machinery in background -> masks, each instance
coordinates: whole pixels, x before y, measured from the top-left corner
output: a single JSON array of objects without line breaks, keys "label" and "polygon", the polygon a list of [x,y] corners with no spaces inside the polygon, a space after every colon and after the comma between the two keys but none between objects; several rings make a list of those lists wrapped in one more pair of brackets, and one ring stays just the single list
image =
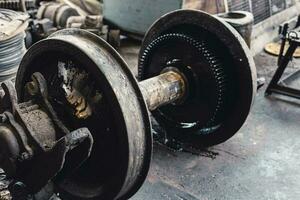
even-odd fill
[{"label": "machinery in background", "polygon": [[250,49],[251,45],[251,38],[253,26],[254,18],[252,13],[244,11],[234,11],[226,13],[221,13],[217,15],[219,17],[223,19],[237,30],[244,39],[249,47]]},{"label": "machinery in background", "polygon": [[41,199],[60,198],[64,200],[83,199],[128,199],[137,192],[146,178],[150,165],[152,150],[152,137],[150,117],[150,111],[162,127],[166,128],[168,140],[175,139],[183,143],[198,147],[210,146],[224,142],[238,131],[248,116],[256,91],[256,73],[253,59],[245,42],[232,27],[218,18],[202,12],[193,10],[180,10],[169,13],[158,20],[147,32],[139,56],[139,82],[135,78],[122,58],[107,42],[92,33],[79,29],[64,29],[33,45],[24,56],[17,75],[15,88],[10,81],[1,85],[5,92],[1,95],[0,134],[0,167],[5,170],[7,187],[14,199]]},{"label": "machinery in background", "polygon": [[69,17],[74,16],[79,16],[79,14],[77,10],[69,6],[69,5],[57,2],[44,2],[42,1],[37,11],[36,18],[36,19],[40,20],[44,19],[48,19],[52,21],[53,22],[53,26],[57,28],[58,29],[66,28],[67,21]]},{"label": "machinery in background", "polygon": [[251,37],[254,18],[252,13],[244,11],[236,11],[224,13],[226,11],[222,9],[218,3],[211,1],[185,0],[187,1],[179,0],[165,0],[147,1],[125,0],[121,1],[117,0],[103,0],[103,15],[105,20],[110,26],[121,30],[123,34],[135,39],[142,40],[146,32],[153,22],[154,22],[161,16],[171,11],[184,8],[203,9],[213,12],[213,8],[218,10],[221,14],[217,14],[217,16],[223,19],[237,30],[242,36],[250,48],[251,42]]},{"label": "machinery in background", "polygon": [[36,42],[47,37],[51,34],[61,29],[66,28],[66,24],[69,17],[74,16],[78,16],[79,14],[76,9],[72,8],[65,4],[57,2],[52,2],[40,1],[34,11],[30,20],[29,27],[27,30],[26,46],[29,47]]},{"label": "machinery in background", "polygon": [[140,40],[143,38],[149,28],[152,24],[156,20],[161,16],[171,11],[179,9],[183,7],[183,0],[167,0],[147,1],[125,0],[121,1],[117,0],[103,0],[103,15],[106,21],[112,26],[114,26],[121,30],[125,34],[130,36],[133,38]]},{"label": "machinery in background", "polygon": [[116,49],[120,47],[121,43],[120,34],[120,30],[118,29],[113,29],[111,28],[107,25],[105,25],[103,20],[103,16],[99,15],[89,15],[85,16],[73,16],[68,18],[66,27],[69,28],[78,28],[86,30],[95,34],[101,37]]},{"label": "machinery in background", "polygon": [[[0,8],[14,10],[19,11],[26,13],[30,16],[29,25],[26,31],[26,46],[27,48],[36,42],[47,37],[53,33],[57,31],[65,28],[74,27],[84,29],[92,32],[98,35],[108,42],[117,49],[120,45],[120,31],[118,30],[112,29],[104,23],[103,18],[100,13],[96,13],[100,8],[100,2],[99,5],[99,9],[93,9],[89,8],[94,4],[91,2],[86,2],[82,5],[82,9],[74,4],[70,1],[55,1],[51,1],[43,0],[45,1],[23,0],[0,0]],[[91,15],[90,13],[94,13],[96,14]],[[77,1],[73,3],[78,3]],[[90,12],[85,11],[89,10]]]},{"label": "machinery in background", "polygon": [[[197,1],[167,0],[170,2],[162,1],[144,1],[138,2],[131,0],[122,1],[110,0],[104,1],[103,4],[95,0],[84,1],[78,0],[58,0],[54,1],[48,0],[41,1],[27,0],[0,0],[0,7],[4,8],[17,10],[29,13],[31,17],[31,21],[27,33],[26,47],[40,40],[45,38],[54,32],[61,29],[73,27],[84,29],[94,33],[98,35],[111,44],[115,48],[120,47],[120,33],[136,39],[141,40],[152,23],[159,17],[167,12],[186,7],[191,7],[200,8]],[[250,13],[244,12],[233,12],[229,13],[224,13],[219,16],[236,28],[250,46],[253,17]],[[102,4],[103,6],[103,15],[102,12]],[[156,5],[160,5],[158,8]]]},{"label": "machinery in background", "polygon": [[66,2],[70,3],[80,8],[82,13],[83,12],[87,15],[98,15],[103,13],[102,9],[103,5],[103,0],[69,0],[61,0],[59,1]]},{"label": "machinery in background", "polygon": [[[289,30],[289,25],[290,24],[286,23],[280,26],[279,32],[282,43],[281,44],[280,51],[278,57],[278,67],[274,75],[265,92],[266,96],[272,95],[272,93],[284,95],[295,98],[300,99],[300,90],[289,86],[293,80],[299,78],[300,69],[281,80],[281,78],[289,63],[293,58],[294,53],[300,45],[300,18],[299,16],[295,26],[292,30]],[[288,48],[286,46],[288,42]]]},{"label": "machinery in background", "polygon": [[38,9],[36,16],[36,20],[33,20],[32,27],[32,31],[35,38],[34,41],[41,40],[39,39],[45,38],[54,32],[66,28],[78,28],[87,30],[96,34],[101,37],[105,40],[109,42],[114,48],[118,48],[120,45],[120,33],[118,30],[112,29],[104,23],[102,15],[98,14],[99,15],[89,15],[87,12],[87,15],[81,15],[79,11],[75,8],[67,4],[56,2],[40,2],[40,6]]},{"label": "machinery in background", "polygon": [[36,4],[35,5],[35,0],[1,0],[0,3],[0,8],[13,10],[16,11],[26,12],[31,10],[35,8]]},{"label": "machinery in background", "polygon": [[208,1],[202,0],[154,0],[156,1],[142,0],[137,1],[135,0],[103,0],[103,15],[108,24],[113,27],[120,29],[125,35],[135,39],[142,40],[147,31],[151,25],[153,23],[161,16],[169,12],[180,9],[193,9],[202,10],[214,14],[218,12],[225,12],[225,2],[212,0]]}]

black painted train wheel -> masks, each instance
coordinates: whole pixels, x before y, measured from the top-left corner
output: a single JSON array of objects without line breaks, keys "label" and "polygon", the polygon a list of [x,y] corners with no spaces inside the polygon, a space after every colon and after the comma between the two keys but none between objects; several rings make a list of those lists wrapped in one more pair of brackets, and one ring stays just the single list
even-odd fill
[{"label": "black painted train wheel", "polygon": [[139,77],[140,81],[159,75],[166,67],[176,67],[186,76],[188,85],[188,91],[185,99],[178,103],[164,106],[152,112],[157,121],[167,130],[168,137],[196,146],[211,146],[225,141],[235,134],[241,127],[245,121],[249,113],[256,90],[256,72],[253,59],[247,46],[239,34],[228,24],[215,17],[200,11],[190,10],[179,10],[166,15],[154,23],[145,36],[139,56]]},{"label": "black painted train wheel", "polygon": [[[126,64],[117,52],[103,40],[87,31],[71,29],[59,31],[30,48],[24,57],[19,69],[16,84],[18,95],[21,101],[27,100],[24,88],[26,82],[30,81],[32,73],[39,72],[44,76],[47,81],[50,101],[59,117],[71,131],[79,127],[87,127],[93,135],[94,141],[93,150],[90,158],[78,169],[69,175],[62,174],[54,181],[55,187],[63,199],[127,199],[138,190],[146,178],[150,163],[152,147],[151,127],[147,109],[135,79],[129,70]],[[66,95],[72,89],[76,90],[78,96],[82,95],[88,97],[90,105],[90,110],[75,110],[68,104],[76,99],[76,93],[67,100]]]}]

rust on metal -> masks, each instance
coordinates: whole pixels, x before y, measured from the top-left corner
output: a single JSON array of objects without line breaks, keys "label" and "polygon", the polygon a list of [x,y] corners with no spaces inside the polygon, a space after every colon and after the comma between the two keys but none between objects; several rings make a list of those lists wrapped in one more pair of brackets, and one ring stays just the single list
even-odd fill
[{"label": "rust on metal", "polygon": [[140,88],[142,92],[148,106],[149,110],[154,110],[159,107],[166,104],[175,102],[175,101],[180,99],[184,96],[186,88],[186,85],[184,79],[185,79],[183,75],[178,72],[174,71],[171,70],[158,76],[145,80],[139,83]]},{"label": "rust on metal", "polygon": [[62,87],[65,93],[66,98],[69,104],[73,107],[75,111],[74,114],[77,118],[81,119],[85,119],[92,115],[92,110],[90,105],[88,101],[83,93],[84,88],[87,84],[88,78],[88,73],[84,72],[81,72],[77,69],[73,67],[73,68],[68,69],[67,70],[66,65],[72,65],[72,63],[67,63],[59,62],[58,64],[59,70],[59,74],[63,79]]}]

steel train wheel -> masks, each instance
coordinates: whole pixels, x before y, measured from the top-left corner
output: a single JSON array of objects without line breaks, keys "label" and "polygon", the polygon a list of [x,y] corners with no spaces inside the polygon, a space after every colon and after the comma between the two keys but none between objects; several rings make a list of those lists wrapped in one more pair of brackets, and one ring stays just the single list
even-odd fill
[{"label": "steel train wheel", "polygon": [[253,59],[249,50],[246,44],[239,34],[230,25],[218,18],[203,12],[194,10],[178,10],[165,15],[154,23],[145,36],[139,56],[139,80],[144,80],[158,75],[167,67],[175,67],[181,70],[187,77],[189,85],[189,93],[184,101],[179,104],[167,105],[160,108],[152,112],[153,115],[161,125],[167,129],[168,137],[195,146],[210,146],[224,142],[236,133],[244,123],[249,113],[256,91],[256,71]]},{"label": "steel train wheel", "polygon": [[[61,174],[54,182],[56,189],[64,199],[127,199],[135,193],[143,183],[147,175],[149,168],[151,157],[152,146],[151,127],[147,109],[135,79],[129,70],[127,65],[117,52],[103,40],[96,36],[83,30],[70,29],[57,32],[48,38],[36,44],[28,50],[19,68],[16,84],[18,95],[21,101],[27,98],[23,91],[25,83],[29,81],[33,72],[40,72],[45,78],[48,84],[50,100],[58,115],[71,131],[77,127],[87,127],[91,131],[95,142],[91,156],[81,167],[69,175]],[[66,91],[74,89],[82,95],[88,95],[91,102],[91,110],[77,113],[68,105],[74,100],[66,100]],[[71,99],[77,98],[75,94]]]}]

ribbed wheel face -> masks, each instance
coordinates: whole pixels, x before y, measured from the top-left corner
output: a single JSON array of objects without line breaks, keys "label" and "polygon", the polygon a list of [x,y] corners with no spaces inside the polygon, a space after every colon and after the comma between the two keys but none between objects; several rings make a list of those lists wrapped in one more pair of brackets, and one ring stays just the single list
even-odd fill
[{"label": "ribbed wheel face", "polygon": [[[33,46],[25,56],[20,68],[16,85],[19,98],[26,101],[26,95],[23,88],[26,82],[30,81],[32,72],[39,72],[46,78],[48,89],[49,99],[58,117],[70,131],[84,126],[89,129],[94,139],[94,144],[90,158],[78,169],[74,170],[67,164],[57,179],[54,180],[55,186],[63,200],[78,199],[126,199],[133,195],[141,186],[147,175],[150,163],[152,147],[151,127],[147,109],[136,81],[124,62],[114,50],[101,39],[90,33],[78,30],[56,32],[50,38]],[[76,149],[67,155],[67,162],[74,158],[81,154],[80,149]]]},{"label": "ribbed wheel face", "polygon": [[159,109],[155,113],[156,117],[174,126],[184,128],[200,128],[203,134],[208,134],[211,128],[218,126],[222,122],[226,108],[226,101],[229,97],[227,92],[228,80],[224,64],[214,53],[205,42],[195,37],[182,33],[169,33],[160,36],[148,45],[140,58],[139,67],[140,77],[149,78],[157,75],[161,73],[165,67],[176,67],[185,74],[188,84],[188,88],[185,100],[176,105],[165,106]]},{"label": "ribbed wheel face", "polygon": [[204,12],[192,10],[178,10],[164,16],[155,23],[150,29],[146,35],[139,56],[139,79],[144,80],[160,74],[165,67],[174,67],[181,71],[186,77],[188,85],[187,94],[183,100],[174,104],[164,106],[152,112],[154,116],[161,125],[167,129],[167,135],[172,139],[195,146],[211,146],[225,141],[235,134],[243,124],[247,117],[251,107],[256,88],[256,73],[254,63],[248,48],[240,36],[232,27],[216,18]]}]

